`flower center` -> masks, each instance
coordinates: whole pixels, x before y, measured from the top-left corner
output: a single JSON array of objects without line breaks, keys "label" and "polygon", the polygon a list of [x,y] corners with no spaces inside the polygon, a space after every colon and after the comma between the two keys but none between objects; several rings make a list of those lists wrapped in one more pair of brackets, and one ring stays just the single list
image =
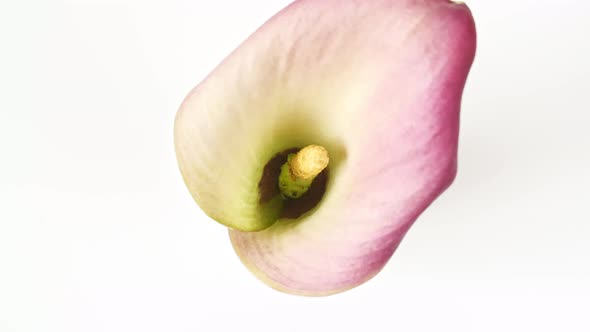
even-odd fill
[{"label": "flower center", "polygon": [[282,201],[282,207],[278,217],[291,219],[299,217],[316,206],[325,194],[328,177],[328,169],[329,157],[326,149],[318,145],[311,145],[302,149],[294,148],[285,150],[275,155],[264,167],[263,175],[259,183],[260,199],[260,204],[264,204],[279,197]]},{"label": "flower center", "polygon": [[281,194],[285,197],[295,199],[299,198],[308,191],[314,179],[328,166],[329,160],[329,156],[327,151],[324,147],[317,145],[310,145],[293,154],[289,154],[286,163],[282,165],[278,183]]}]

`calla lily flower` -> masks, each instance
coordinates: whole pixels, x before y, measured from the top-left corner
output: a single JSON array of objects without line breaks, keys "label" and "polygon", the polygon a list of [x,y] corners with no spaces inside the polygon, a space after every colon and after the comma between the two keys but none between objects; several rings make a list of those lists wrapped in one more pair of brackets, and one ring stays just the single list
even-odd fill
[{"label": "calla lily flower", "polygon": [[358,286],[379,272],[391,256],[414,221],[452,182],[456,175],[460,103],[465,82],[475,54],[475,28],[471,13],[466,5],[445,0],[298,0],[277,14],[252,35],[187,96],[178,113],[175,124],[175,145],[181,173],[194,199],[208,216],[229,228],[230,239],[241,260],[257,277],[275,289],[294,294],[316,296],[333,294]]}]

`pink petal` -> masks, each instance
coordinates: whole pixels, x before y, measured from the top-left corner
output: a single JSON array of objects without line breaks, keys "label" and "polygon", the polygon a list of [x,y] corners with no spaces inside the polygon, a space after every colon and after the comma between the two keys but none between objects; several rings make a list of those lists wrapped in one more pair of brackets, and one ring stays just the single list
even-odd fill
[{"label": "pink petal", "polygon": [[[297,93],[303,91],[302,98],[319,98],[316,121],[322,124],[323,139],[339,142],[345,156],[331,176],[327,192],[319,208],[296,222],[280,221],[264,231],[252,233],[230,230],[231,239],[236,251],[246,266],[261,279],[276,289],[301,295],[327,295],[354,287],[373,277],[389,259],[412,224],[425,208],[452,183],[456,172],[460,101],[464,84],[475,53],[475,29],[471,14],[466,6],[443,0],[300,0],[285,9],[254,34],[233,56],[246,52],[253,58],[276,59],[265,63],[252,62],[248,72],[264,71],[266,80],[252,80],[262,94],[277,81],[291,98],[298,98]],[[318,89],[315,95],[305,88],[310,85]],[[341,91],[331,90],[329,81]]]}]

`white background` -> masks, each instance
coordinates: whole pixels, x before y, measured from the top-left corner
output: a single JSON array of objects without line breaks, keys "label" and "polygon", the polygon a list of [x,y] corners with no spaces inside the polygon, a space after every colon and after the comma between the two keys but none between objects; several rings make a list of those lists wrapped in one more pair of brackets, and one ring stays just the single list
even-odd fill
[{"label": "white background", "polygon": [[278,293],[259,282],[245,269],[234,254],[224,228],[205,217],[191,199],[178,172],[173,149],[173,117],[182,99],[215,65],[259,25],[290,1],[285,0],[145,1],[0,1],[0,332],[189,331],[590,331],[590,46],[590,4],[586,1],[502,1],[468,0],[478,24],[479,52],[464,95],[459,174],[455,184],[419,219],[382,273],[365,285],[343,294],[325,298],[303,298]]}]

